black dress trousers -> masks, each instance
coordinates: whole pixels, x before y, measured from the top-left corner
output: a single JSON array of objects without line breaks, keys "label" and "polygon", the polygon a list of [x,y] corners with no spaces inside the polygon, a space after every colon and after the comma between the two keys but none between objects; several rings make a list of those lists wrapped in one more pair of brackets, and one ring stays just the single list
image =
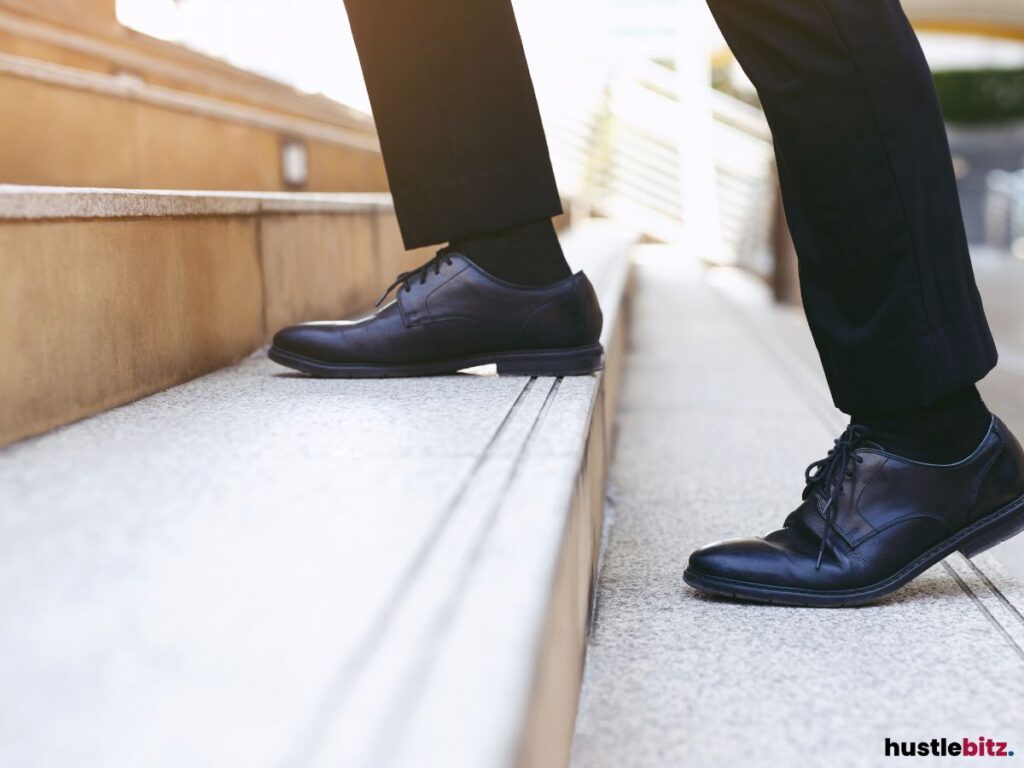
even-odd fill
[{"label": "black dress trousers", "polygon": [[[729,44],[757,89],[773,132],[788,220],[797,246],[804,305],[836,405],[845,412],[886,411],[927,405],[982,378],[996,363],[996,353],[973,276],[945,128],[931,76],[917,40],[897,0],[707,0]],[[406,244],[410,247],[445,241],[555,215],[560,209],[536,102],[509,0],[346,0]]]},{"label": "black dress trousers", "polygon": [[918,41],[897,0],[709,0],[709,5],[735,55],[758,90],[773,133],[788,220],[797,248],[805,309],[837,407],[847,412],[899,409],[926,405],[983,377],[996,363],[996,352],[974,280],[945,127],[931,75]]},{"label": "black dress trousers", "polygon": [[531,79],[510,0],[345,0],[380,140],[387,173],[405,245],[410,249],[474,236],[560,214],[562,210]]}]

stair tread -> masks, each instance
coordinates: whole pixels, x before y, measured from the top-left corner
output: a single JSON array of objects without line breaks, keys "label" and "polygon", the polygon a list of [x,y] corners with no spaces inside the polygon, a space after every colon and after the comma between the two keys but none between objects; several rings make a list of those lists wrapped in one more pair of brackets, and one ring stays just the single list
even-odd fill
[{"label": "stair tread", "polygon": [[[446,765],[499,765],[520,728],[564,528],[601,379],[597,376],[559,379],[465,375],[405,380],[312,380],[287,373],[257,354],[240,364],[0,451],[0,609],[15,630],[0,632],[2,709],[13,714],[0,750],[0,762],[102,765],[145,763],[152,765],[299,764],[412,764],[425,751],[447,755]],[[592,275],[612,319],[621,296],[628,237],[597,224],[567,237],[565,250]]]},{"label": "stair tread", "polygon": [[749,290],[728,289],[720,270],[706,281],[697,267],[653,257],[639,260],[634,318],[615,457],[609,483],[609,502],[614,518],[597,589],[597,618],[589,643],[572,764],[586,768],[680,765],[872,765],[884,762],[885,738],[917,742],[946,737],[1015,740],[1024,690],[1024,586],[989,553],[968,561],[957,553],[884,601],[857,609],[806,609],[735,603],[700,596],[681,581],[689,553],[699,546],[735,536],[756,535],[778,526],[799,501],[805,465],[821,456],[846,424],[831,403],[806,324]]}]

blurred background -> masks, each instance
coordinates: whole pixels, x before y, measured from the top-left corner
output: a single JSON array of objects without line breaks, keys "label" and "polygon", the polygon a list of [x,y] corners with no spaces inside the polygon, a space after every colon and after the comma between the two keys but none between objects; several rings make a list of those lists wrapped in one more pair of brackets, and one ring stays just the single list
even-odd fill
[{"label": "blurred background", "polygon": [[[687,236],[686,226],[716,224],[723,236],[720,248],[713,237],[703,243],[704,256],[768,275],[772,268],[773,227],[777,224],[773,200],[773,170],[769,136],[752,87],[729,54],[703,4],[663,0],[516,0],[515,4],[564,193],[612,213],[637,219],[651,236],[671,241]],[[912,0],[904,5],[916,21],[948,117],[970,239],[979,245],[1022,254],[1021,174],[1024,158],[1024,12],[1019,3],[966,0]],[[194,49],[311,93],[319,93],[368,114],[369,106],[342,2],[335,0],[117,0],[117,18],[129,28]],[[713,181],[719,194],[713,200],[693,189]]]},{"label": "blurred background", "polygon": [[[769,134],[752,88],[729,54],[703,4],[671,0],[515,0],[564,197],[606,214],[628,218],[653,239],[691,244],[709,261],[740,266],[772,281],[781,300],[796,301],[791,259],[779,210]],[[0,51],[113,74],[125,81],[167,86],[351,127],[366,128],[369,106],[342,0],[88,0],[84,2],[5,0],[12,11],[0,19]],[[970,239],[988,255],[1024,252],[1021,166],[1024,148],[1024,9],[1015,0],[909,0],[905,5],[919,29],[947,113]],[[17,183],[182,188],[350,190],[383,187],[378,173],[326,169],[339,160],[309,140],[282,138],[281,161],[263,172],[233,173],[227,156],[220,155],[221,175],[176,162],[177,173],[155,167],[130,179],[88,168],[86,160],[58,164],[44,152],[18,151],[19,161],[5,164],[5,181]],[[165,62],[172,47],[179,48],[177,67],[191,66],[187,84]],[[95,135],[97,124],[82,120],[61,128]],[[110,42],[133,43],[132,58],[109,49]],[[40,26],[42,18],[61,24],[63,32]],[[273,90],[272,82],[295,88],[295,95]],[[258,74],[240,87],[244,72]]]}]

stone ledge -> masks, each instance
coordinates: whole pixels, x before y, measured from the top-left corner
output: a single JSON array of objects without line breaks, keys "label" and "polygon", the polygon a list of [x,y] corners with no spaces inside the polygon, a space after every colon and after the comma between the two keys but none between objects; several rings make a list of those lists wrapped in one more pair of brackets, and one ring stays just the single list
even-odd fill
[{"label": "stone ledge", "polygon": [[292,214],[378,212],[392,210],[390,194],[379,193],[253,193],[165,190],[142,190],[66,187],[47,187],[0,184],[0,220],[64,219],[255,215],[261,213],[283,213]]}]

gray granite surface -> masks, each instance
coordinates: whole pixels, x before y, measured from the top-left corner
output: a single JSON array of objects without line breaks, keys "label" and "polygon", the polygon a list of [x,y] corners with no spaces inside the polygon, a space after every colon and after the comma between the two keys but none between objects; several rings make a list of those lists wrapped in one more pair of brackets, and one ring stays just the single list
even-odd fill
[{"label": "gray granite surface", "polygon": [[0,220],[78,219],[140,217],[254,215],[260,213],[346,213],[384,211],[392,208],[391,195],[376,193],[266,193],[165,190],[143,190],[24,186],[0,184]]},{"label": "gray granite surface", "polygon": [[[585,444],[601,377],[535,378],[469,374],[400,380],[314,380],[288,372],[257,355],[236,366],[0,451],[0,767],[377,766],[496,768],[514,760],[573,491],[580,480]],[[568,235],[564,244],[572,262],[592,273],[611,323],[616,314],[631,236],[597,222]]]},{"label": "gray granite surface", "polygon": [[574,768],[681,766],[873,766],[893,763],[884,757],[885,737],[909,741],[984,736],[1008,742],[1024,754],[1024,589],[991,555],[970,562],[957,555],[877,605],[857,609],[819,610],[738,604],[704,597],[685,586],[681,578],[689,551],[709,541],[776,528],[799,500],[804,466],[825,453],[843,420],[830,409],[822,384],[782,339],[776,311],[752,294],[709,287],[698,270],[673,253],[661,258],[655,251],[639,270],[639,286],[609,497],[616,514],[604,555],[573,754]]}]

